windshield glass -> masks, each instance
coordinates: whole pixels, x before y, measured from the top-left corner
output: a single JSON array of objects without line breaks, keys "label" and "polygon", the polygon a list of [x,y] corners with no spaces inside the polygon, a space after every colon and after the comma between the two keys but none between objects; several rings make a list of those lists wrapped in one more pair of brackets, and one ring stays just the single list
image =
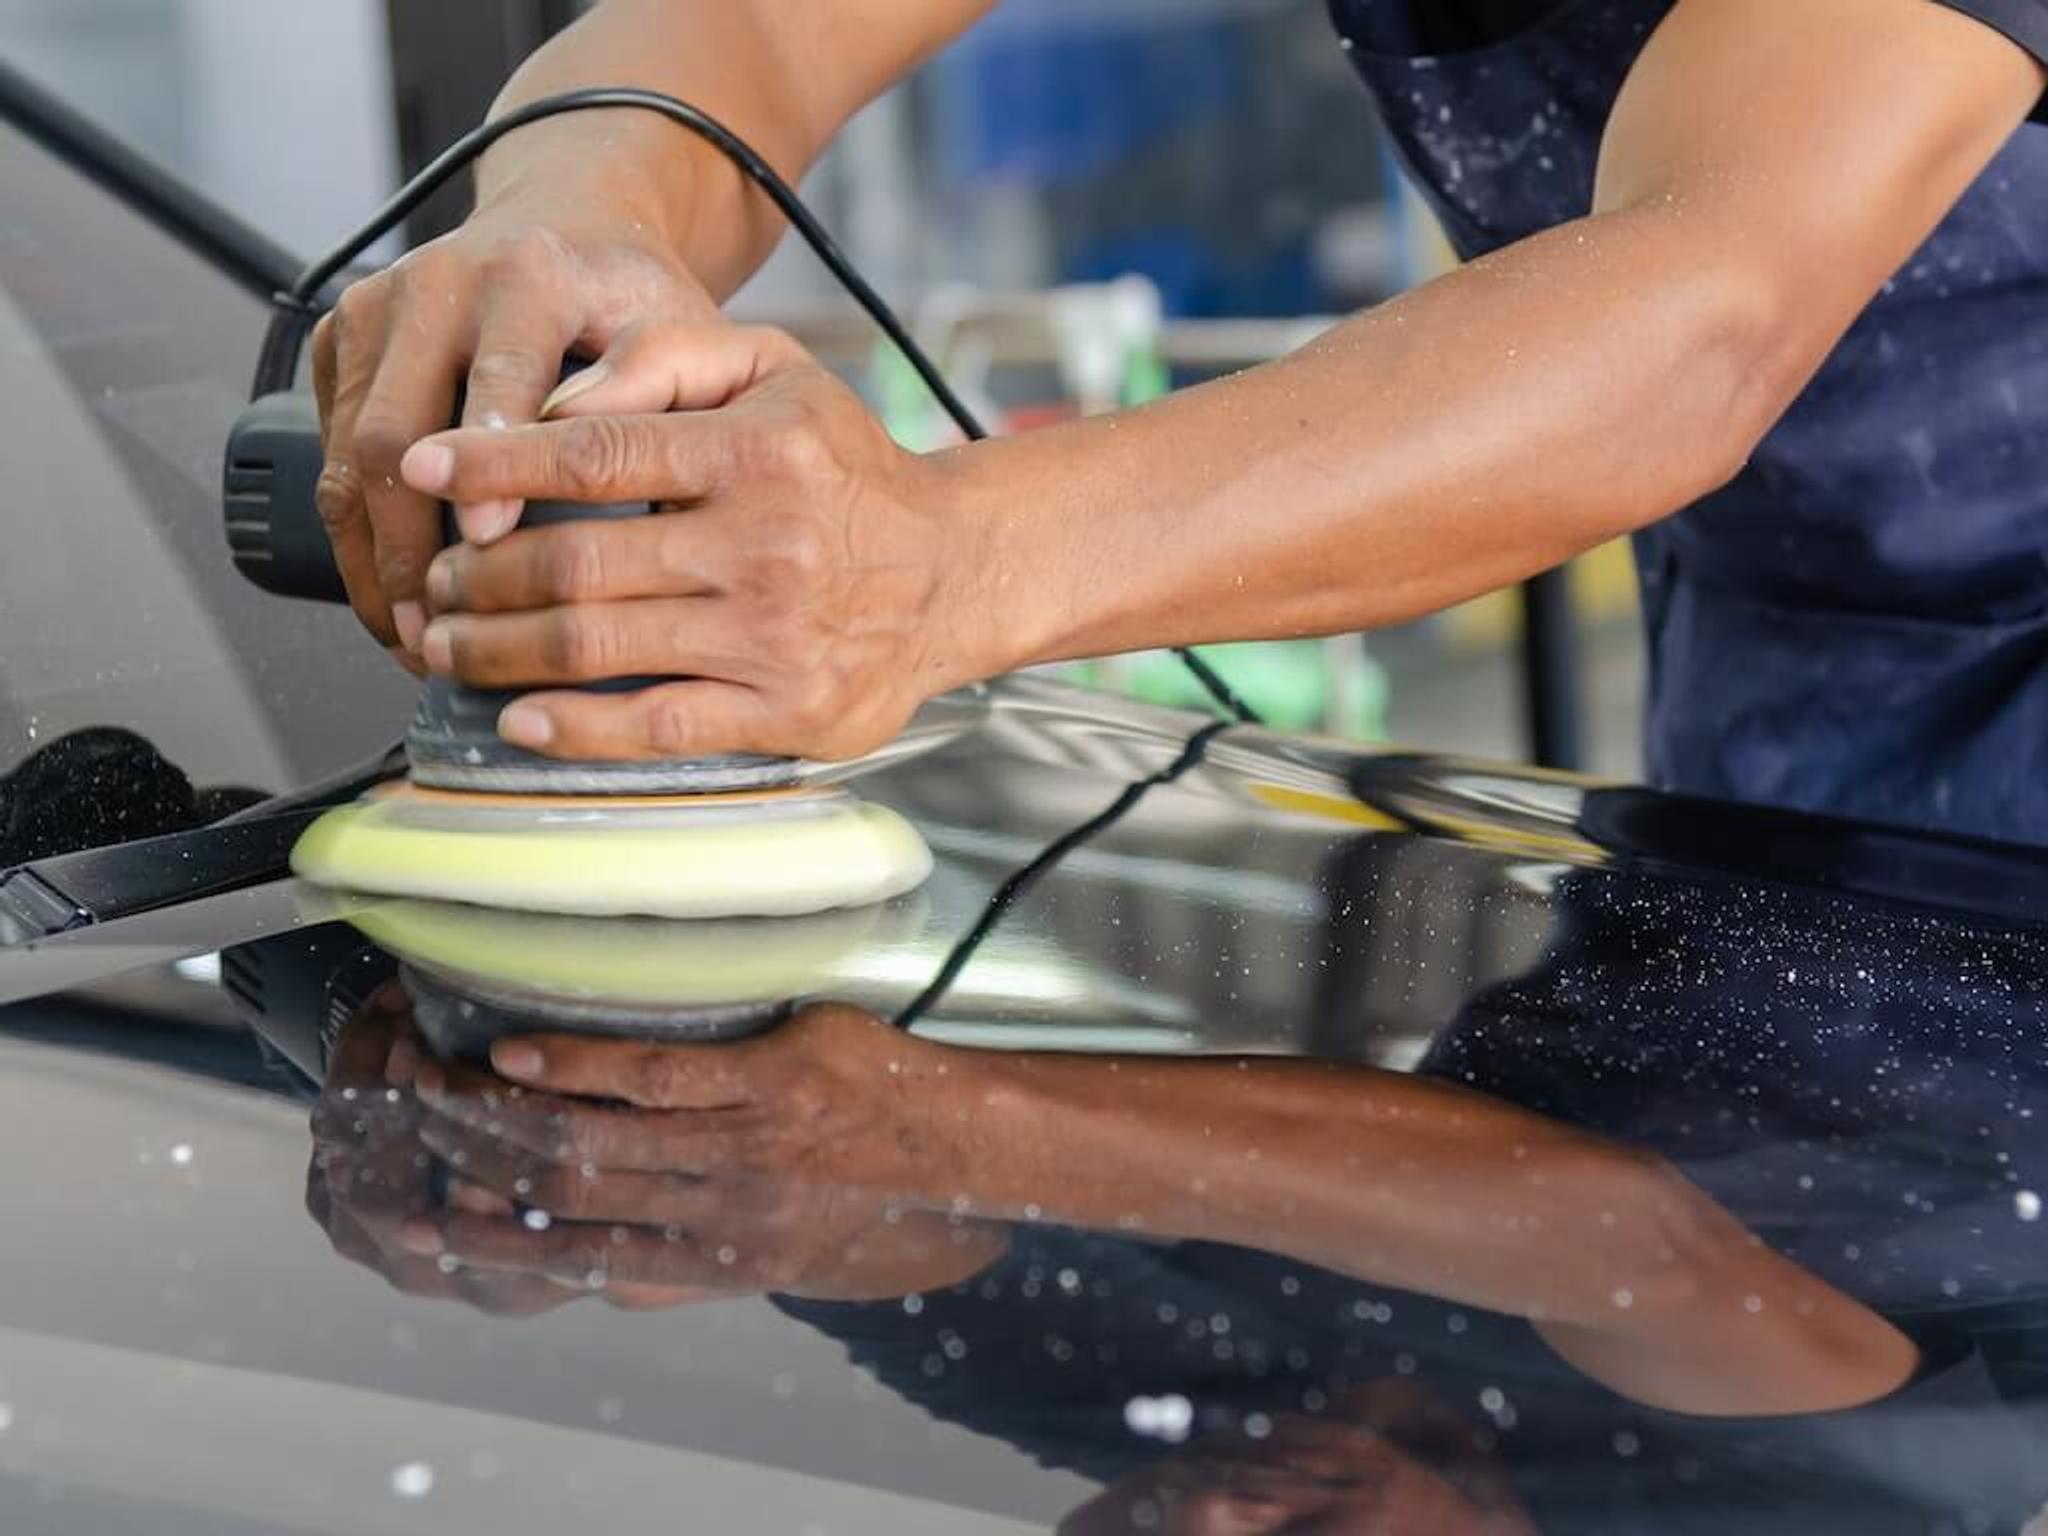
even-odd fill
[{"label": "windshield glass", "polygon": [[177,829],[215,809],[293,786],[368,757],[394,739],[414,689],[339,610],[275,599],[246,584],[229,565],[219,510],[221,456],[261,340],[264,308],[71,170],[0,127],[0,392],[0,464],[5,464],[6,544],[0,558],[0,864]]}]

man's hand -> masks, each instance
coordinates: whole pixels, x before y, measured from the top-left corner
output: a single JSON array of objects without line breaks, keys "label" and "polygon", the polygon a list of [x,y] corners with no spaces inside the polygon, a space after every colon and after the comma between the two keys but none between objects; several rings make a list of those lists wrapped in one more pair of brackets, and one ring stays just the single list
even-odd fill
[{"label": "man's hand", "polygon": [[522,530],[486,548],[464,543],[440,554],[426,578],[433,611],[423,650],[431,669],[485,687],[566,685],[628,675],[686,679],[622,696],[557,690],[529,694],[506,709],[499,730],[513,744],[560,757],[618,759],[698,756],[738,750],[844,760],[888,741],[926,698],[989,672],[987,637],[998,622],[979,592],[989,576],[970,523],[948,515],[938,473],[897,445],[849,390],[781,333],[722,324],[632,326],[596,364],[561,387],[535,426],[446,432],[422,441],[403,457],[403,480],[419,500],[495,506],[522,498],[586,502],[653,501],[650,517]]},{"label": "man's hand", "polygon": [[[315,331],[313,366],[327,456],[316,499],[354,608],[365,627],[415,665],[425,621],[424,584],[428,564],[443,542],[438,499],[404,483],[399,460],[417,439],[450,426],[459,385],[467,384],[461,421],[482,430],[529,423],[556,382],[566,353],[604,349],[632,319],[713,320],[716,307],[650,220],[624,201],[579,223],[562,216],[559,204],[527,208],[516,198],[479,213],[460,229],[351,287]],[[511,529],[520,513],[516,496],[460,502],[456,513],[465,538],[486,544]]]},{"label": "man's hand", "polygon": [[[440,542],[436,503],[400,480],[398,461],[416,439],[449,427],[459,380],[468,379],[464,425],[529,423],[570,349],[587,356],[607,348],[626,322],[705,322],[771,251],[784,226],[773,207],[714,147],[652,113],[625,109],[571,113],[519,128],[477,163],[478,210],[461,229],[352,289],[315,337],[315,374],[329,460],[319,499],[354,606],[368,627],[414,666],[424,620],[423,575]],[[597,86],[639,86],[679,97],[723,120],[795,184],[844,121],[991,7],[992,0],[606,0],[554,36],[519,68],[492,106],[496,117],[562,93]],[[485,544],[514,525],[517,495],[457,507],[465,538]]]},{"label": "man's hand", "polygon": [[413,1218],[402,1233],[409,1252],[481,1273],[597,1289],[661,1286],[680,1299],[770,1291],[827,1299],[875,1299],[951,1284],[985,1266],[1003,1250],[1001,1230],[917,1205],[899,1193],[928,1178],[937,1164],[922,1081],[934,1050],[853,1009],[813,1008],[770,1035],[746,1042],[687,1047],[558,1035],[500,1042],[492,1057],[503,1077],[458,1065],[426,1065],[418,1074],[421,1097],[435,1115],[421,1132],[426,1146],[465,1182],[505,1202],[502,1212],[472,1206]]}]

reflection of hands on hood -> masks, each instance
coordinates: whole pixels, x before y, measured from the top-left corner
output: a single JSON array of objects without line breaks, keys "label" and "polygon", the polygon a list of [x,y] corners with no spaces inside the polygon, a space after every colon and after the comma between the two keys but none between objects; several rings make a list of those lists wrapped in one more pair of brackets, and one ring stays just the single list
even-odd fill
[{"label": "reflection of hands on hood", "polygon": [[421,1144],[470,1193],[444,1210],[408,1211],[396,1240],[421,1261],[576,1286],[649,1285],[692,1295],[768,1291],[817,1299],[868,1300],[941,1287],[976,1273],[1004,1249],[997,1221],[1034,1220],[1277,1251],[1334,1272],[1528,1319],[1555,1351],[1586,1375],[1643,1404],[1697,1414],[1785,1415],[1841,1407],[1887,1395],[1913,1373],[1915,1346],[1882,1319],[1765,1247],[1701,1191],[1656,1157],[1442,1081],[1312,1061],[1111,1057],[965,1050],[915,1039],[858,1010],[821,1006],[762,1036],[720,1044],[673,1044],[558,1034],[499,1039],[490,1070],[430,1062],[417,1071]]},{"label": "reflection of hands on hood", "polygon": [[[397,1290],[421,1298],[458,1300],[488,1313],[518,1317],[553,1310],[582,1292],[537,1276],[467,1270],[413,1250],[403,1241],[406,1225],[440,1208],[441,1177],[420,1133],[431,1116],[419,1101],[411,1078],[421,1055],[404,994],[395,983],[383,988],[337,1037],[321,1097],[311,1120],[314,1148],[307,1176],[306,1208],[340,1255],[377,1273]],[[447,1179],[447,1203],[459,1209],[503,1213],[510,1208],[461,1179]],[[669,1299],[622,1290],[608,1298],[622,1306],[661,1304]]]},{"label": "reflection of hands on hood", "polygon": [[951,1181],[965,1210],[1278,1252],[1340,1274],[1523,1318],[1573,1367],[1642,1404],[1698,1414],[1784,1415],[1848,1406],[1888,1394],[1911,1376],[1915,1346],[1878,1316],[1773,1252],[1669,1165],[1646,1153],[1442,1081],[1331,1063],[1267,1059],[1124,1059],[1022,1054],[982,1056],[948,1080],[972,1108],[974,1134]]},{"label": "reflection of hands on hood", "polygon": [[900,1194],[928,1149],[927,1102],[913,1066],[931,1051],[872,1016],[846,1007],[809,1008],[770,1034],[739,1042],[686,1046],[572,1035],[528,1036],[499,1042],[492,1057],[507,1073],[425,1060],[411,1076],[421,1108],[417,1144],[454,1182],[448,1207],[409,1209],[392,1236],[413,1262],[446,1273],[607,1294],[643,1306],[763,1290],[822,1299],[875,1299],[951,1284],[983,1267],[1003,1250],[1001,1233],[946,1211],[921,1209]]}]

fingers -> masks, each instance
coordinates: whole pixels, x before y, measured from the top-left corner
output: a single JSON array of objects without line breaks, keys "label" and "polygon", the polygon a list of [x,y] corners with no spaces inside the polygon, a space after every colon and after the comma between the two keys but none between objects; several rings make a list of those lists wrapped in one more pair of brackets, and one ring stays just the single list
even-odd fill
[{"label": "fingers", "polygon": [[408,1242],[433,1247],[466,1267],[544,1277],[563,1284],[601,1291],[622,1283],[644,1296],[646,1287],[687,1287],[695,1300],[716,1293],[739,1293],[761,1277],[761,1268],[725,1245],[706,1253],[700,1240],[680,1230],[653,1230],[622,1225],[559,1223],[537,1232],[521,1223],[451,1213],[437,1223],[421,1220],[407,1225]]},{"label": "fingers", "polygon": [[530,693],[510,704],[500,715],[499,733],[507,742],[550,756],[575,760],[647,760],[682,759],[748,751],[795,754],[794,745],[774,730],[762,695],[742,685],[704,679],[659,685],[620,696],[571,691]]},{"label": "fingers", "polygon": [[455,395],[452,358],[424,341],[408,336],[398,345],[387,345],[355,426],[357,474],[371,532],[378,585],[390,610],[398,641],[408,651],[418,652],[425,624],[425,574],[443,539],[439,499],[407,484],[399,468],[412,443],[451,418]]},{"label": "fingers", "polygon": [[686,501],[704,498],[726,482],[732,453],[731,434],[702,417],[682,415],[586,416],[497,431],[466,429],[436,433],[403,450],[402,475],[409,493],[467,504],[507,498],[543,499],[595,504],[647,501]]},{"label": "fingers", "polygon": [[423,648],[430,669],[484,687],[505,687],[579,683],[654,673],[733,677],[749,665],[744,646],[735,629],[733,614],[697,598],[574,603],[552,608],[491,615],[453,614],[435,618]]},{"label": "fingers", "polygon": [[655,1044],[555,1035],[501,1039],[492,1048],[492,1063],[506,1078],[561,1095],[615,1099],[646,1108],[712,1110],[738,1107],[753,1102],[745,1073],[749,1052],[744,1043],[693,1046]]},{"label": "fingers", "polygon": [[[589,1222],[626,1222],[646,1226],[696,1226],[714,1217],[728,1196],[696,1177],[665,1172],[601,1169],[589,1165],[565,1166],[467,1128],[450,1119],[432,1117],[421,1127],[421,1141],[474,1193],[458,1202],[451,1187],[450,1204],[475,1214],[514,1216],[513,1203],[545,1214],[548,1219]],[[501,1207],[489,1210],[476,1202],[488,1199]]]},{"label": "fingers", "polygon": [[[488,290],[482,302],[477,340],[467,380],[462,427],[494,431],[535,422],[542,404],[559,379],[563,355],[575,337],[560,308],[533,304],[530,295],[501,286]],[[456,504],[455,515],[464,538],[482,545],[504,536],[516,524],[523,504],[515,498]]]},{"label": "fingers", "polygon": [[641,598],[703,596],[717,590],[709,574],[713,534],[694,513],[555,525],[518,531],[487,549],[463,542],[440,552],[428,573],[428,603],[437,614],[456,609],[477,614],[530,610],[572,603]]},{"label": "fingers", "polygon": [[[355,425],[375,367],[375,348],[364,344],[362,306],[345,304],[321,320],[314,333],[314,380],[322,421],[323,467],[315,489],[315,503],[353,609],[362,625],[385,646],[394,648],[399,637],[377,577],[374,546],[355,453]],[[378,313],[368,320],[381,336],[382,317]]]},{"label": "fingers", "polygon": [[459,1125],[533,1155],[551,1165],[625,1171],[699,1173],[707,1158],[716,1156],[727,1133],[708,1125],[653,1124],[641,1111],[601,1107],[511,1087],[485,1073],[447,1064],[426,1064],[415,1076],[419,1097],[430,1109]]},{"label": "fingers", "polygon": [[717,324],[635,325],[623,331],[595,364],[563,383],[549,396],[540,413],[548,419],[601,415],[629,415],[714,409],[727,404],[779,368],[808,362],[807,356],[791,337],[773,329]]}]

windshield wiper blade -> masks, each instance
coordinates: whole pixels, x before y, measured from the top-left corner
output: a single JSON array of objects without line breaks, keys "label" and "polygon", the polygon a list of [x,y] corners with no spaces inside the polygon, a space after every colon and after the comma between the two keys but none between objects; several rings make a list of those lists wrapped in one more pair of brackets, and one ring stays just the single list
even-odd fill
[{"label": "windshield wiper blade", "polygon": [[47,938],[71,930],[257,884],[288,874],[290,851],[302,832],[325,808],[317,805],[103,848],[58,855],[0,871],[0,948]]},{"label": "windshield wiper blade", "polygon": [[405,759],[400,745],[290,793],[261,802],[207,826],[105,847],[50,856],[0,870],[0,950],[92,925],[257,884],[289,874],[289,852],[305,828],[330,806],[352,800],[373,785],[403,771]]}]

